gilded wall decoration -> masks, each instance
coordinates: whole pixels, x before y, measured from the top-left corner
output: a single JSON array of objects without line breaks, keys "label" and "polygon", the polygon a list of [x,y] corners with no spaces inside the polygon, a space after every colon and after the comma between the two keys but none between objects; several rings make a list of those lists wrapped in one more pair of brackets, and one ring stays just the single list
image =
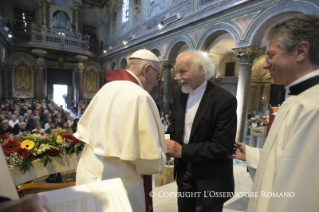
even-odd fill
[{"label": "gilded wall decoration", "polygon": [[97,92],[97,74],[92,70],[91,70],[86,73],[86,92]]},{"label": "gilded wall decoration", "polygon": [[24,65],[20,65],[20,66],[16,68],[16,72],[15,87],[17,91],[22,91],[20,92],[27,91],[31,90],[31,85],[32,81],[31,80],[31,76],[32,72],[30,68]]},{"label": "gilded wall decoration", "polygon": [[27,60],[23,57],[20,58],[20,59],[13,62],[12,87],[12,95],[13,97],[24,98],[33,98],[34,96],[34,65],[36,64],[32,64]]},{"label": "gilded wall decoration", "polygon": [[271,77],[268,69],[263,69],[263,64],[265,61],[265,56],[261,56],[261,57],[255,59],[252,69],[252,71],[251,80],[254,81],[270,82],[272,81],[272,77]]}]

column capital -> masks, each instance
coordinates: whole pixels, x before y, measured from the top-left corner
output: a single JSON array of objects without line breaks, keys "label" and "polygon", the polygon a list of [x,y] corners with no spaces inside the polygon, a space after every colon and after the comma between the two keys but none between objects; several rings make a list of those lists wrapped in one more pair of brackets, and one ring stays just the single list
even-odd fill
[{"label": "column capital", "polygon": [[85,69],[84,65],[82,63],[80,64],[77,66],[76,65],[76,70],[81,73],[84,73]]},{"label": "column capital", "polygon": [[169,66],[173,67],[175,65],[175,61],[162,61],[161,64],[162,62],[162,66]]},{"label": "column capital", "polygon": [[46,62],[38,60],[37,62],[36,60],[36,67],[39,68],[45,68],[46,66]]},{"label": "column capital", "polygon": [[234,48],[232,49],[236,56],[236,57],[240,59],[240,64],[245,64],[252,65],[255,58],[259,57],[259,56],[264,54],[264,51],[256,47],[250,46],[246,46],[248,47],[244,47]]},{"label": "column capital", "polygon": [[11,70],[12,69],[12,65],[4,62],[0,61],[0,69],[5,70]]}]

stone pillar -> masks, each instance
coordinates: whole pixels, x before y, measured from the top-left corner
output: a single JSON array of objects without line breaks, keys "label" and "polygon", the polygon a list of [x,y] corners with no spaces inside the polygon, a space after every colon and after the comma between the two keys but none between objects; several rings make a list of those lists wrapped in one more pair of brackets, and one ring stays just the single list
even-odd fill
[{"label": "stone pillar", "polygon": [[83,65],[83,63],[79,63],[78,67],[77,65],[78,78],[78,82],[79,96],[79,100],[83,100],[84,98],[84,79],[85,69]]},{"label": "stone pillar", "polygon": [[10,98],[9,94],[9,90],[13,89],[11,88],[9,88],[9,81],[13,82],[12,81],[12,79],[8,76],[10,71],[12,67],[4,62],[0,62],[0,97],[1,95],[0,100],[4,100],[2,99],[8,100]]},{"label": "stone pillar", "polygon": [[78,11],[76,8],[75,13],[75,34],[79,33],[78,32]]},{"label": "stone pillar", "polygon": [[45,98],[45,90],[44,85],[45,87],[45,81],[44,77],[45,75],[44,73],[46,68],[46,64],[43,58],[47,53],[46,51],[39,49],[32,49],[32,54],[36,55],[38,57],[36,62],[34,82],[35,87],[35,99],[41,100]]},{"label": "stone pillar", "polygon": [[45,0],[41,3],[43,3],[43,11],[42,18],[43,16],[42,25],[47,26],[46,21],[47,15],[46,10],[47,4],[46,0]]},{"label": "stone pillar", "polygon": [[240,67],[238,79],[237,98],[237,118],[238,116],[237,123],[237,128],[236,141],[245,143],[245,131],[247,119],[248,110],[250,94],[250,87],[252,67],[254,59],[263,53],[260,49],[253,47],[241,47],[232,49],[236,55],[236,57],[240,59]]},{"label": "stone pillar", "polygon": [[174,63],[170,61],[163,61],[163,66],[165,75],[164,82],[164,86],[163,103],[163,110],[165,114],[169,114],[170,98],[170,94],[171,74],[171,69]]},{"label": "stone pillar", "polygon": [[44,90],[45,92],[44,85],[44,72],[46,67],[46,63],[44,62],[43,58],[38,58],[36,62],[35,75],[35,99],[41,100],[45,98],[45,95]]}]

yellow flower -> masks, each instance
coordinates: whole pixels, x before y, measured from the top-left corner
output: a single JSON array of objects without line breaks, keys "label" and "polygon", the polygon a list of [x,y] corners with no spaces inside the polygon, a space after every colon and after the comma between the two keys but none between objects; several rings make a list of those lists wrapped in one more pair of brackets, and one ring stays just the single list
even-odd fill
[{"label": "yellow flower", "polygon": [[21,148],[28,149],[29,150],[33,149],[33,148],[35,144],[33,141],[29,140],[24,140],[21,144]]},{"label": "yellow flower", "polygon": [[60,134],[59,136],[58,134],[56,142],[59,144],[61,144],[63,140]]}]

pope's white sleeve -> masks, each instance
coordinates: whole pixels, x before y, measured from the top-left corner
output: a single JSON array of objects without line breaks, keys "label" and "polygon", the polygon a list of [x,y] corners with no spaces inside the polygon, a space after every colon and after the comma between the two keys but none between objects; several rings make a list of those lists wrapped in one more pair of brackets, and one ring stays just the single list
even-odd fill
[{"label": "pope's white sleeve", "polygon": [[262,152],[262,149],[251,147],[246,145],[246,160],[247,166],[253,168],[253,169],[257,169],[257,168],[259,161],[260,156]]},{"label": "pope's white sleeve", "polygon": [[164,167],[166,163],[166,156],[162,151],[161,158],[156,159],[152,160],[137,159],[131,162],[134,164],[135,164],[137,173],[141,174],[142,175],[149,175],[154,174],[162,170]]}]

